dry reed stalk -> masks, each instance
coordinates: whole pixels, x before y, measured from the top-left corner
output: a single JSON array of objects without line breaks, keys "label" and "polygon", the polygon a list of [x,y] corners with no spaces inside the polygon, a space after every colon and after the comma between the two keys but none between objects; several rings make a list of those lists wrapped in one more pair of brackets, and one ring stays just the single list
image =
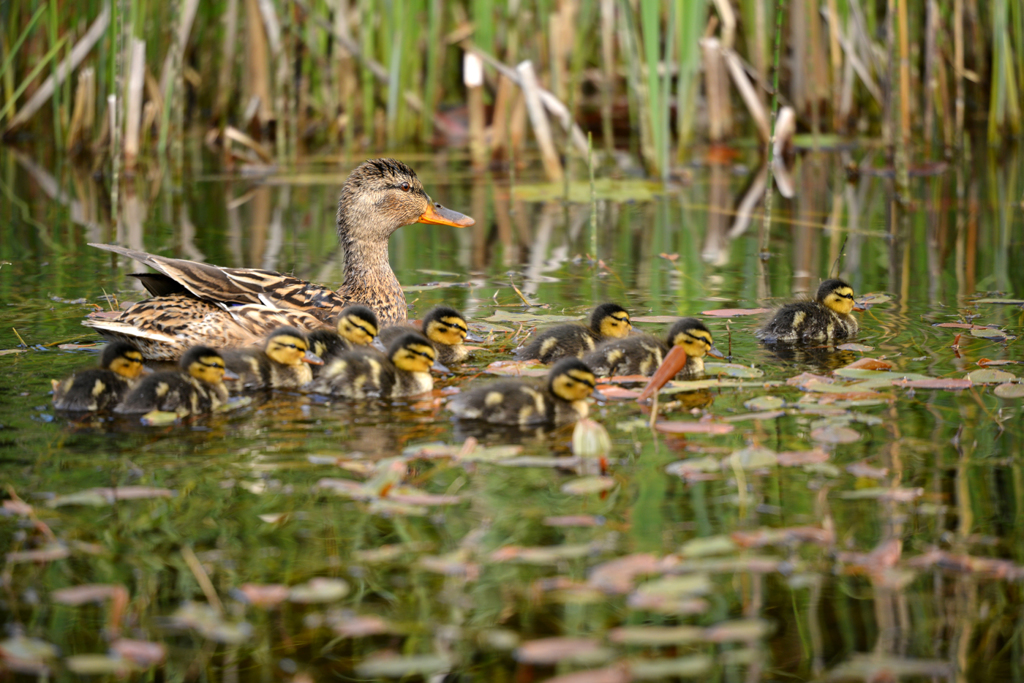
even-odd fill
[{"label": "dry reed stalk", "polygon": [[532,127],[540,149],[543,165],[548,179],[554,182],[563,181],[563,169],[555,147],[546,113],[542,104],[535,72],[531,61],[526,60],[516,67],[524,97],[525,103]]},{"label": "dry reed stalk", "polygon": [[823,104],[828,102],[829,82],[827,67],[828,61],[822,41],[820,19],[814,3],[809,3],[806,7],[809,36],[808,48],[810,81],[808,90],[811,109],[812,132],[815,136],[821,132],[821,108]]},{"label": "dry reed stalk", "polygon": [[828,16],[834,19],[828,22],[829,36],[829,54],[832,71],[831,75],[833,120],[832,124],[834,131],[845,132],[845,121],[840,114],[842,106],[843,60],[840,44],[837,4],[836,0],[828,0]]},{"label": "dry reed stalk", "polygon": [[[245,65],[245,91],[249,102],[256,102],[254,114],[261,128],[274,119],[271,104],[271,91],[269,67],[268,43],[264,28],[258,0],[245,0],[246,38],[246,57],[243,61]],[[244,124],[250,124],[248,118]]]},{"label": "dry reed stalk", "polygon": [[938,63],[941,59],[937,46],[937,36],[939,28],[938,6],[935,0],[925,0],[925,22],[924,75],[921,107],[923,116],[923,138],[929,144],[934,144],[934,115],[935,109],[941,111],[937,89],[937,73]]},{"label": "dry reed stalk", "polygon": [[86,67],[80,72],[76,88],[73,109],[65,148],[74,155],[83,150],[85,137],[92,129],[95,121],[96,95],[95,70],[91,67]]},{"label": "dry reed stalk", "polygon": [[[855,38],[856,28],[856,21],[849,28],[849,35],[844,36],[840,30],[838,37],[849,67],[859,77],[871,96],[880,106],[884,106],[884,97],[880,87],[874,81],[869,70],[870,58],[866,63],[860,59],[857,49],[858,43],[864,44]],[[838,27],[838,18],[830,14],[826,16],[830,23],[836,22]],[[870,45],[867,49],[870,52]]]},{"label": "dry reed stalk", "polygon": [[[525,142],[527,126],[527,113],[525,97],[521,90],[518,91],[512,107],[509,128],[509,158],[512,163],[516,158],[520,167],[525,167],[523,148]],[[515,162],[509,165],[514,166]]]},{"label": "dry reed stalk", "polygon": [[601,110],[603,139],[606,152],[610,153],[614,148],[614,132],[612,120],[612,105],[616,79],[615,70],[615,44],[614,40],[615,0],[601,0],[600,12],[601,22],[601,49],[603,81],[601,87]]},{"label": "dry reed stalk", "polygon": [[174,40],[169,48],[161,69],[160,82],[160,92],[164,94],[166,104],[169,99],[169,89],[176,70],[174,66],[176,62],[180,65],[182,56],[192,28],[199,5],[199,0],[182,0],[181,10]]},{"label": "dry reed stalk", "polygon": [[955,100],[955,146],[960,150],[963,146],[963,139],[965,112],[964,83],[964,37],[963,32],[964,0],[954,0],[953,24],[954,30],[954,61],[953,65],[956,89]]},{"label": "dry reed stalk", "polygon": [[723,47],[721,56],[727,68],[732,80],[748,109],[762,142],[768,142],[771,136],[769,114],[766,107],[758,96],[757,92],[751,83],[738,56],[731,50]]},{"label": "dry reed stalk", "polygon": [[488,150],[484,134],[485,118],[483,91],[483,65],[478,57],[470,53],[464,53],[463,79],[467,90],[467,97],[469,113],[469,120],[470,154],[473,167],[478,170],[487,167]]},{"label": "dry reed stalk", "polygon": [[130,59],[124,97],[125,105],[124,140],[124,157],[125,169],[130,172],[136,167],[140,144],[140,136],[141,120],[144,96],[145,70],[145,41],[133,38],[131,44]]},{"label": "dry reed stalk", "polygon": [[218,69],[216,98],[213,110],[213,119],[222,122],[226,117],[230,94],[234,89],[234,69],[238,16],[238,0],[227,0],[224,12],[224,35]]},{"label": "dry reed stalk", "polygon": [[953,149],[956,140],[954,105],[950,96],[949,81],[945,60],[939,59],[937,66],[936,86],[935,88],[937,101],[936,106],[939,110],[942,126],[944,146],[948,149]]},{"label": "dry reed stalk", "polygon": [[701,39],[700,44],[704,66],[705,84],[705,90],[708,112],[708,134],[711,141],[716,143],[722,141],[732,131],[732,120],[731,107],[729,101],[728,78],[725,73],[720,43],[717,38],[709,37]]},{"label": "dry reed stalk", "polygon": [[4,132],[9,132],[29,121],[39,109],[51,98],[57,87],[61,85],[74,69],[78,67],[95,45],[105,33],[110,22],[111,14],[110,5],[105,3],[100,13],[83,36],[79,39],[65,59],[58,65],[53,74],[44,81],[32,96],[12,118],[7,125]]},{"label": "dry reed stalk", "polygon": [[797,110],[803,114],[807,112],[808,98],[807,89],[808,69],[812,68],[809,62],[810,56],[808,48],[808,31],[806,17],[806,0],[789,0],[788,4],[789,34],[789,46],[791,53],[791,66],[789,84],[789,99]]},{"label": "dry reed stalk", "polygon": [[911,123],[911,111],[912,101],[910,89],[910,58],[907,0],[898,0],[899,40],[900,59],[899,63],[900,79],[900,134],[904,145],[910,145]]}]

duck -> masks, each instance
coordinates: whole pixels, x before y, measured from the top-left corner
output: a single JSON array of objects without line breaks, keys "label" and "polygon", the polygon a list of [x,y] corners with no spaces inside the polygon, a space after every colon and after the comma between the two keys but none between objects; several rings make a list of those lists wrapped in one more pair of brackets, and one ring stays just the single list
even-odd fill
[{"label": "duck", "polygon": [[197,346],[188,350],[180,359],[178,371],[157,372],[142,379],[136,387],[129,392],[115,408],[114,412],[122,414],[140,414],[155,411],[176,413],[180,417],[211,412],[228,401],[228,390],[223,381],[236,379],[236,375],[227,369],[224,359],[217,350],[207,346]]},{"label": "duck", "polygon": [[581,358],[585,354],[595,349],[599,343],[608,339],[617,339],[626,337],[632,329],[629,313],[621,306],[615,303],[605,303],[596,307],[592,313],[588,325],[577,323],[565,323],[547,329],[535,335],[522,347],[514,352],[514,356],[521,360],[535,359],[545,364],[552,363],[562,358],[569,357]]},{"label": "duck", "polygon": [[686,353],[686,363],[674,378],[682,380],[696,378],[704,373],[704,356],[724,357],[714,345],[712,334],[700,320],[690,317],[678,319],[671,327],[664,341],[648,334],[632,335],[625,338],[606,341],[581,359],[599,377],[618,375],[637,375],[652,376],[672,348],[681,347]]},{"label": "duck", "polygon": [[765,343],[831,342],[855,336],[859,328],[857,320],[850,312],[855,308],[853,288],[845,281],[833,278],[823,281],[818,289],[814,300],[801,301],[788,304],[779,309],[766,324],[756,331],[755,335]]},{"label": "duck", "polygon": [[393,398],[422,394],[433,390],[433,381],[430,372],[436,361],[436,351],[428,339],[416,332],[408,332],[392,342],[385,356],[373,349],[347,351],[331,362],[307,388],[310,392],[348,399]]},{"label": "duck", "polygon": [[161,256],[111,244],[90,244],[95,247],[141,261],[158,272],[135,275],[152,296],[116,314],[100,312],[82,322],[108,339],[133,341],[148,359],[173,360],[194,344],[225,347],[250,345],[276,327],[287,325],[308,331],[329,323],[349,304],[358,303],[373,309],[382,325],[399,324],[406,320],[407,307],[404,293],[389,263],[388,240],[399,227],[414,223],[466,227],[474,225],[474,219],[433,202],[413,170],[401,161],[383,158],[368,160],[353,170],[341,189],[336,218],[339,241],[344,253],[344,280],[337,291],[278,272],[249,268],[231,268]]},{"label": "duck", "polygon": [[243,390],[276,389],[296,389],[312,381],[313,375],[310,365],[323,365],[322,359],[311,351],[306,335],[294,327],[281,327],[269,334],[261,346],[226,350],[221,353],[226,366],[238,378],[233,387]]},{"label": "duck", "polygon": [[[435,349],[437,361],[445,366],[465,360],[469,354],[469,350],[464,344],[468,331],[468,324],[464,316],[457,310],[448,306],[440,305],[433,308],[424,315],[422,322],[422,333]],[[380,332],[379,340],[384,347],[388,347],[398,337],[411,331],[418,331],[408,325],[394,325],[383,328]]]},{"label": "duck", "polygon": [[592,371],[582,360],[570,357],[562,359],[553,365],[544,384],[527,379],[507,379],[471,389],[455,396],[447,404],[447,408],[459,419],[525,427],[567,424],[586,417],[589,410],[587,399],[594,391],[597,379]]},{"label": "duck", "polygon": [[[309,332],[307,336],[311,352],[322,360],[326,364],[346,351],[367,346],[372,343],[379,330],[378,318],[370,308],[360,305],[353,305],[344,309],[338,317],[336,329],[322,327]],[[311,368],[315,377],[322,365],[313,365]]]},{"label": "duck", "polygon": [[76,373],[60,381],[51,379],[53,391],[53,403],[56,410],[81,412],[88,411],[100,411],[113,408],[138,382],[143,373],[150,372],[144,365],[143,354],[134,346],[126,342],[116,341],[105,345],[100,353],[99,366]]}]

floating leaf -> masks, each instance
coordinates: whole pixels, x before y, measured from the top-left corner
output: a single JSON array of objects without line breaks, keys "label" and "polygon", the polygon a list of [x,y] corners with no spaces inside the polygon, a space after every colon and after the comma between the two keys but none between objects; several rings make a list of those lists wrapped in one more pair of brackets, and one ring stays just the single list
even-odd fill
[{"label": "floating leaf", "polygon": [[615,664],[599,669],[587,669],[546,679],[543,683],[629,683],[632,679],[630,672],[624,664]]},{"label": "floating leaf", "polygon": [[868,307],[891,301],[892,297],[883,293],[866,293],[856,300],[859,305]]},{"label": "floating leaf", "polygon": [[970,388],[973,384],[970,379],[922,379],[908,380],[903,379],[892,381],[893,386],[901,388],[920,389],[928,389],[951,390],[957,391]]},{"label": "floating leaf", "polygon": [[710,362],[705,364],[705,375],[712,376],[726,376],[738,378],[756,378],[763,377],[764,372],[760,369],[738,364]]},{"label": "floating leaf", "polygon": [[859,478],[874,479],[883,480],[889,475],[889,468],[880,468],[874,467],[862,462],[856,463],[852,463],[846,467],[847,472]]},{"label": "floating leaf", "polygon": [[630,680],[662,680],[668,678],[693,678],[703,676],[712,670],[713,660],[710,656],[699,654],[672,659],[641,659],[630,661],[629,666]]},{"label": "floating leaf", "polygon": [[623,594],[633,590],[636,577],[659,572],[661,568],[661,560],[653,555],[646,553],[641,553],[620,557],[598,565],[591,570],[588,580],[588,584],[607,593],[616,594]]},{"label": "floating leaf", "polygon": [[1017,377],[1012,373],[1004,371],[991,369],[980,369],[968,373],[967,379],[976,384],[997,383],[1007,383],[1016,381]]},{"label": "floating leaf", "polygon": [[55,497],[46,503],[51,507],[58,507],[66,505],[90,505],[95,506],[112,504],[116,501],[133,500],[157,498],[170,498],[176,495],[175,491],[169,489],[140,486],[126,486],[122,487],[103,487],[84,490],[77,493]]},{"label": "floating leaf", "polygon": [[606,476],[589,476],[572,480],[562,485],[561,492],[572,495],[588,495],[609,490],[615,487],[618,484],[614,478]]},{"label": "floating leaf", "polygon": [[554,315],[539,313],[523,313],[508,311],[504,309],[498,309],[489,317],[482,319],[488,322],[495,323],[507,323],[528,324],[532,325],[541,324],[552,324],[567,322],[578,322],[583,320],[583,316],[577,315]]},{"label": "floating leaf", "polygon": [[131,662],[140,667],[147,668],[159,665],[165,661],[167,653],[166,646],[161,643],[131,639],[121,638],[111,643],[111,650],[120,657]]},{"label": "floating leaf", "polygon": [[266,608],[271,608],[285,601],[289,597],[291,590],[289,587],[281,584],[260,584],[246,583],[239,588],[239,592],[249,604],[259,607]]},{"label": "floating leaf", "polygon": [[46,546],[38,549],[22,551],[14,551],[6,553],[6,558],[7,562],[12,564],[25,562],[48,562],[66,559],[71,554],[68,548],[58,542],[52,542]]},{"label": "floating leaf", "polygon": [[342,638],[358,638],[386,634],[394,632],[394,628],[382,617],[375,615],[358,615],[348,613],[332,622],[332,627],[336,635]]},{"label": "floating leaf", "polygon": [[404,678],[410,676],[417,676],[430,677],[435,674],[445,672],[451,668],[451,662],[444,655],[436,654],[401,656],[393,652],[379,652],[371,655],[355,666],[356,672],[360,678]]},{"label": "floating leaf", "polygon": [[201,603],[187,602],[171,615],[171,621],[181,627],[192,628],[208,639],[221,643],[231,645],[240,645],[249,641],[252,636],[252,626],[246,622],[229,622],[223,619],[219,612],[209,605]]},{"label": "floating leaf", "polygon": [[4,667],[14,671],[28,673],[43,673],[47,671],[47,663],[58,655],[58,650],[56,646],[46,641],[21,635],[17,635],[0,642],[0,659]]},{"label": "floating leaf", "polygon": [[1024,305],[1024,299],[1002,298],[984,298],[973,301],[974,303],[985,304],[996,304],[1019,305]]},{"label": "floating leaf", "polygon": [[713,589],[710,577],[706,574],[697,573],[681,576],[671,576],[658,579],[641,585],[637,590],[637,594],[641,596],[655,596],[665,599],[674,599],[688,597],[696,597],[709,594]]},{"label": "floating leaf", "polygon": [[288,598],[290,602],[306,604],[334,602],[343,598],[349,593],[349,584],[340,578],[316,577],[307,582],[291,588]]},{"label": "floating leaf", "polygon": [[1005,332],[1003,330],[985,327],[987,328],[975,328],[970,330],[970,335],[974,337],[986,339],[990,341],[1002,341],[1016,339],[1016,337]]},{"label": "floating leaf", "polygon": [[731,416],[723,418],[723,422],[731,423],[755,420],[770,420],[785,416],[786,412],[783,410],[771,410]]},{"label": "floating leaf", "polygon": [[1016,398],[1024,398],[1024,384],[1016,383],[999,384],[994,390],[995,395],[1001,398],[1009,399]]},{"label": "floating leaf", "polygon": [[640,397],[640,392],[612,385],[601,385],[599,391],[605,398],[610,399],[634,400]]},{"label": "floating leaf", "polygon": [[874,487],[840,492],[840,497],[851,500],[866,499],[873,499],[897,502],[911,502],[922,496],[924,492],[924,488],[891,488]]},{"label": "floating leaf", "polygon": [[523,642],[516,650],[514,656],[518,661],[529,664],[552,665],[564,662],[588,663],[592,664],[607,660],[611,654],[606,648],[602,647],[599,640],[595,638],[579,637],[552,637]]},{"label": "floating leaf", "polygon": [[503,375],[517,377],[544,377],[548,375],[550,369],[546,367],[540,366],[536,360],[507,360],[493,362],[486,367],[485,371],[492,374]]},{"label": "floating leaf", "polygon": [[97,602],[102,602],[111,598],[119,598],[127,602],[128,596],[127,589],[121,584],[85,584],[67,588],[55,590],[51,595],[53,602],[60,604],[74,606]]},{"label": "floating leaf", "polygon": [[685,557],[702,557],[722,554],[734,552],[737,548],[735,542],[726,534],[712,536],[692,539],[684,543],[680,550],[680,554]]},{"label": "floating leaf", "polygon": [[888,370],[893,367],[893,363],[889,361],[864,357],[845,366],[845,369],[883,370]]},{"label": "floating leaf", "polygon": [[778,464],[782,466],[795,466],[824,463],[829,459],[829,454],[820,449],[814,449],[806,451],[790,451],[780,452],[776,454]]},{"label": "floating leaf", "polygon": [[721,461],[711,455],[703,458],[694,458],[675,462],[667,465],[665,469],[666,473],[685,478],[697,473],[704,473],[717,472],[721,470]]},{"label": "floating leaf", "polygon": [[771,312],[771,308],[755,308],[751,309],[718,309],[702,311],[702,314],[713,317],[737,317],[755,315],[759,315]]},{"label": "floating leaf", "polygon": [[731,424],[708,422],[686,421],[673,421],[671,422],[658,422],[654,424],[654,429],[659,432],[671,434],[685,434],[689,433],[719,435],[727,434],[731,432],[735,429]]},{"label": "floating leaf", "polygon": [[874,347],[857,343],[847,343],[836,346],[837,349],[846,351],[863,352],[869,352],[875,349]]},{"label": "floating leaf", "polygon": [[621,645],[633,645],[645,647],[658,647],[684,645],[703,641],[704,629],[696,626],[627,626],[612,629],[608,634],[609,641]]},{"label": "floating leaf", "polygon": [[104,654],[80,654],[70,656],[65,659],[64,663],[68,670],[78,675],[111,675],[122,678],[128,675],[134,668],[130,661]]},{"label": "floating leaf", "polygon": [[767,395],[748,400],[743,404],[746,409],[753,411],[767,411],[776,410],[783,407],[786,402],[782,397]]},{"label": "floating leaf", "polygon": [[767,636],[771,630],[769,623],[761,619],[742,619],[726,622],[710,627],[705,632],[705,637],[707,641],[715,643],[746,641],[756,640]]},{"label": "floating leaf", "polygon": [[604,518],[592,515],[564,515],[562,516],[553,516],[545,517],[543,522],[546,526],[559,527],[595,527],[604,525],[605,521]]},{"label": "floating leaf", "polygon": [[819,545],[828,546],[835,542],[834,532],[830,529],[814,526],[798,526],[782,528],[767,528],[750,531],[734,531],[730,536],[737,546],[744,548],[758,548],[776,545],[791,545],[801,543],[814,543]]},{"label": "floating leaf", "polygon": [[812,430],[811,434],[811,438],[816,441],[833,444],[850,443],[857,441],[861,438],[860,434],[856,430],[846,427],[831,425]]}]

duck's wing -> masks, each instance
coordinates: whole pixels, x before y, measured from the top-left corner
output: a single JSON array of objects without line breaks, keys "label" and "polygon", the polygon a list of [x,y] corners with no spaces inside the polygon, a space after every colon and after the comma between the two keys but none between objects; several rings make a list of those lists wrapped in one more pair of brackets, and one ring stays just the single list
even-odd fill
[{"label": "duck's wing", "polygon": [[122,255],[141,262],[158,271],[158,274],[141,274],[137,276],[150,293],[159,297],[185,292],[205,301],[235,304],[261,304],[274,308],[308,310],[321,320],[327,320],[348,303],[331,289],[274,271],[244,268],[227,268],[184,259],[168,258],[116,245],[91,243],[91,246]]}]

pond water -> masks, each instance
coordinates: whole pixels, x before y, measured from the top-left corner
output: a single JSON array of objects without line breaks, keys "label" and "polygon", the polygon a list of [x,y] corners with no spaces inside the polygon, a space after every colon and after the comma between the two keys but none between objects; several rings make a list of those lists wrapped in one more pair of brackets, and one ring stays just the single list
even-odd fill
[{"label": "pond water", "polygon": [[[4,555],[0,651],[10,669],[66,679],[86,670],[110,676],[134,667],[166,680],[364,680],[402,677],[471,681],[588,680],[1024,680],[1024,474],[1021,388],[1024,280],[1024,155],[1012,153],[926,166],[900,202],[875,150],[802,152],[791,163],[793,198],[776,197],[770,235],[764,236],[759,202],[745,219],[745,196],[757,193],[755,149],[726,164],[695,164],[678,184],[665,187],[623,177],[598,181],[596,221],[591,222],[590,186],[547,187],[529,172],[481,174],[452,159],[407,155],[435,200],[478,219],[473,229],[406,226],[391,241],[392,264],[407,290],[413,318],[441,301],[463,310],[483,340],[475,356],[422,400],[366,404],[324,403],[282,392],[224,414],[158,427],[99,419],[70,420],[51,409],[50,380],[95,363],[95,335],[78,324],[88,311],[141,297],[129,274],[138,266],[86,245],[97,240],[224,265],[272,268],[330,284],[341,281],[333,218],[337,190],[354,163],[340,162],[264,175],[224,177],[196,150],[185,183],[155,172],[128,181],[118,228],[111,224],[108,187],[81,168],[48,166],[12,150],[0,150],[0,483],[5,491],[0,546]],[[476,446],[443,408],[448,394],[484,380],[483,371],[551,316],[579,316],[606,299],[624,303],[644,330],[664,331],[662,316],[701,315],[737,376],[660,398],[658,431],[635,401],[609,398],[590,411],[612,436],[607,477],[571,456],[571,429],[525,434],[475,430]],[[873,294],[854,346],[775,352],[754,340],[757,316],[714,317],[702,311],[770,307],[811,291],[832,272],[850,280],[858,295]],[[843,369],[863,357],[889,361],[891,372]]]}]

